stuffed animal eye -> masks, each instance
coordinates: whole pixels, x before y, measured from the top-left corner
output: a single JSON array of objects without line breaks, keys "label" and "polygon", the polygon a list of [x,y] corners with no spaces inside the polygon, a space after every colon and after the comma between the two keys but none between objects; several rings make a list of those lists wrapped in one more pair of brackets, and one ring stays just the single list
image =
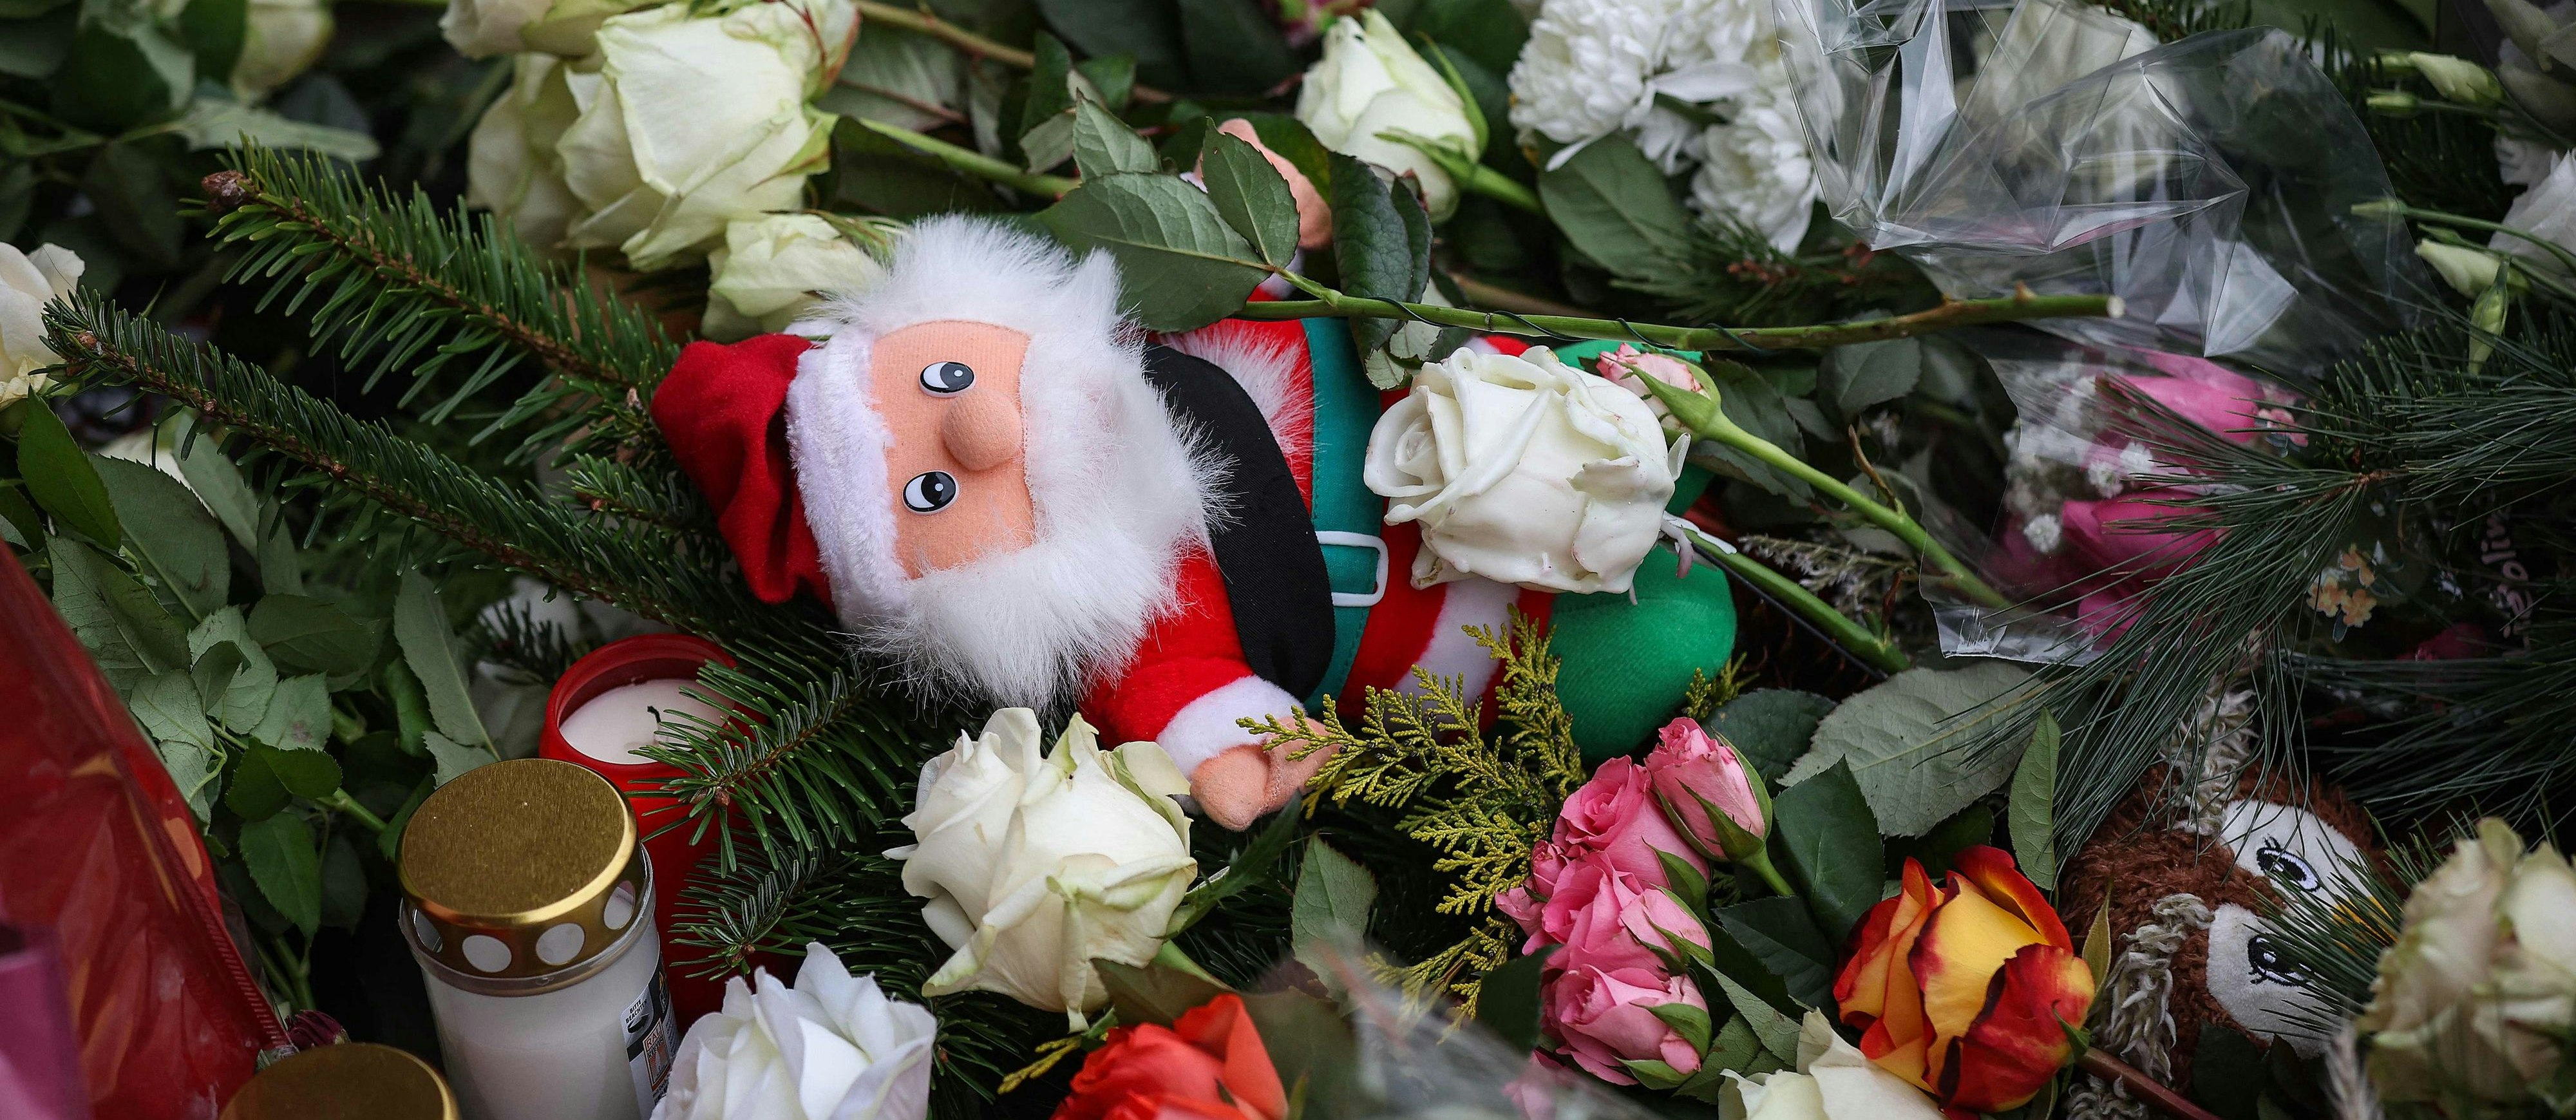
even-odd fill
[{"label": "stuffed animal eye", "polygon": [[2247,957],[2250,970],[2249,980],[2256,983],[2267,983],[2288,986],[2309,986],[2314,980],[2313,974],[2305,964],[2292,958],[2268,935],[2256,934],[2247,942]]},{"label": "stuffed animal eye", "polygon": [[2320,884],[2320,878],[2305,859],[2275,844],[2266,843],[2256,854],[2256,863],[2266,877],[2278,883],[2306,891],[2316,890]]},{"label": "stuffed animal eye", "polygon": [[907,508],[916,513],[928,514],[937,512],[949,506],[959,494],[957,480],[947,472],[933,470],[914,476],[906,485],[903,492],[903,501]]},{"label": "stuffed animal eye", "polygon": [[925,366],[920,376],[920,383],[924,391],[936,396],[949,396],[963,391],[973,384],[975,377],[973,369],[965,363],[953,361],[942,361]]}]

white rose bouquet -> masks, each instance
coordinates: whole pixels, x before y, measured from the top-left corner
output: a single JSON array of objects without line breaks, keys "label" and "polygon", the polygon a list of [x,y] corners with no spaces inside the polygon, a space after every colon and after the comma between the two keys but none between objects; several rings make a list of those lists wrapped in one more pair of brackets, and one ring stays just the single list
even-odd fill
[{"label": "white rose bouquet", "polygon": [[2512,1107],[2536,1098],[2558,1104],[2566,1056],[2563,1040],[2576,1025],[2576,870],[2546,842],[2526,853],[2521,837],[2497,818],[2480,821],[2476,837],[2460,839],[2451,858],[2416,886],[2406,902],[2402,933],[2381,959],[2371,1002],[2356,1025],[2370,1036],[2368,1072],[2384,1100],[2400,1102],[2467,1102]]},{"label": "white rose bouquet", "polygon": [[728,223],[801,206],[805,177],[826,167],[833,116],[810,107],[805,99],[847,52],[856,12],[845,0],[813,0],[809,3],[748,3],[700,15],[690,5],[671,5],[607,18],[596,33],[597,53],[572,62],[541,54],[520,55],[512,88],[485,113],[470,142],[469,203],[494,210],[534,244],[582,249],[616,248],[642,272],[691,263],[722,242]]},{"label": "white rose bouquet", "polygon": [[653,1120],[917,1120],[926,1114],[937,1030],[933,1015],[921,1005],[887,999],[872,975],[852,976],[829,948],[810,942],[792,990],[764,970],[756,969],[748,986],[740,976],[727,980],[723,1009],[691,1025],[674,1058],[669,1091],[653,1111]]},{"label": "white rose bouquet", "polygon": [[929,899],[924,920],[956,952],[922,988],[927,996],[969,990],[995,991],[1040,1009],[1065,1010],[1077,1028],[1108,996],[1090,963],[1097,958],[1140,967],[1160,953],[1172,915],[1198,869],[1189,852],[1189,821],[1176,800],[1189,784],[1156,743],[1135,741],[1104,752],[1093,729],[1077,715],[1043,759],[1036,713],[1027,708],[996,711],[980,734],[924,764],[915,811],[903,819],[918,842],[886,853],[903,862],[903,883],[911,894]]},{"label": "white rose bouquet", "polygon": [[1566,592],[1626,592],[1635,569],[1661,532],[1663,508],[1674,492],[1688,438],[1667,439],[1647,403],[1599,376],[1563,365],[1545,348],[1534,348],[1519,357],[1462,349],[1445,360],[1422,367],[1408,396],[1380,416],[1368,442],[1363,477],[1370,490],[1388,499],[1387,523],[1419,522],[1423,541],[1411,578],[1418,588],[1474,575],[1501,582]]}]

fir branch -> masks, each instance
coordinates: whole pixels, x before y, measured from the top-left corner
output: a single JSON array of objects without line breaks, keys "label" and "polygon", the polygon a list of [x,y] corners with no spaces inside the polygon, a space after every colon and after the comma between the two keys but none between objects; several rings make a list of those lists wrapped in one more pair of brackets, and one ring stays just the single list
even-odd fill
[{"label": "fir branch", "polygon": [[700,492],[679,472],[663,462],[658,470],[647,470],[631,462],[592,455],[575,455],[566,467],[562,484],[575,501],[595,512],[713,541],[720,535],[715,518]]},{"label": "fir branch", "polygon": [[402,201],[359,182],[354,174],[319,156],[250,147],[227,158],[233,169],[207,177],[207,208],[219,242],[246,248],[226,278],[270,281],[259,303],[264,310],[283,296],[286,314],[305,313],[316,338],[338,338],[342,357],[373,366],[369,386],[389,371],[402,370],[414,381],[402,402],[412,407],[442,370],[471,361],[472,370],[421,413],[432,422],[447,420],[486,389],[530,381],[514,375],[522,358],[533,358],[553,376],[539,378],[483,429],[482,435],[549,417],[542,442],[589,427],[589,437],[620,443],[658,443],[644,400],[675,360],[677,349],[642,311],[595,287],[582,273],[549,264],[487,215],[441,214],[421,191]]}]

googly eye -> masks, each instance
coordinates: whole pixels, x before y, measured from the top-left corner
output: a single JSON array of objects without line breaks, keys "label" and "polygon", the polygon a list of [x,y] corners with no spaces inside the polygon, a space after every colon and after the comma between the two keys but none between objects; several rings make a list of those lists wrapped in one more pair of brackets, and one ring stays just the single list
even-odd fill
[{"label": "googly eye", "polygon": [[958,494],[957,480],[947,472],[934,470],[917,475],[908,481],[903,492],[903,502],[913,512],[924,514],[936,513],[952,504]]},{"label": "googly eye", "polygon": [[927,365],[921,372],[920,383],[924,391],[935,396],[952,396],[965,390],[973,384],[975,377],[973,369],[963,362],[944,361]]},{"label": "googly eye", "polygon": [[2266,843],[2256,853],[2256,863],[2265,876],[2280,884],[2306,891],[2314,891],[2320,886],[2320,877],[2305,859],[2276,844]]},{"label": "googly eye", "polygon": [[2270,935],[2256,934],[2246,943],[2250,982],[2289,986],[2310,986],[2314,981],[2314,974],[2304,963],[2292,957]]}]

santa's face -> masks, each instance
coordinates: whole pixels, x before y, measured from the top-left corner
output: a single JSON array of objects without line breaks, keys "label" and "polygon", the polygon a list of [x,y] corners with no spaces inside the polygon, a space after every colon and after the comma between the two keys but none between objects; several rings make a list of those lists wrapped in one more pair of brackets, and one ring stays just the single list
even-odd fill
[{"label": "santa's face", "polygon": [[1030,338],[1021,332],[983,322],[944,321],[915,324],[875,340],[870,369],[872,403],[888,429],[885,482],[893,509],[894,553],[909,579],[1027,547],[1035,541],[1036,523],[1025,463],[1020,377]]}]

